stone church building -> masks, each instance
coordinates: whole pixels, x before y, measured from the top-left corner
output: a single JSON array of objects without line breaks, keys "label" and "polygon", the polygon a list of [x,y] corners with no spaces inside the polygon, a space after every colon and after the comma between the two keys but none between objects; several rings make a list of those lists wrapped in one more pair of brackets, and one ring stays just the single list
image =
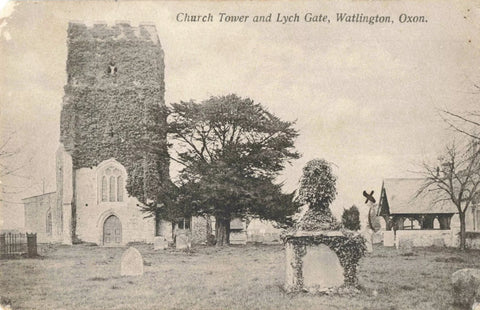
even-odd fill
[{"label": "stone church building", "polygon": [[190,230],[193,244],[206,241],[206,220],[202,218],[187,219],[175,225],[149,217],[139,209],[143,202],[156,201],[155,190],[170,183],[166,125],[164,70],[164,54],[154,25],[142,24],[135,28],[126,23],[117,23],[113,26],[98,24],[90,26],[80,23],[71,22],[68,27],[67,83],[64,88],[61,122],[60,145],[56,154],[56,192],[23,199],[25,210],[25,227],[28,232],[37,232],[38,242],[59,242],[67,244],[78,242],[89,242],[107,246],[122,245],[132,242],[153,242],[154,237],[160,235],[171,241],[174,230]]}]

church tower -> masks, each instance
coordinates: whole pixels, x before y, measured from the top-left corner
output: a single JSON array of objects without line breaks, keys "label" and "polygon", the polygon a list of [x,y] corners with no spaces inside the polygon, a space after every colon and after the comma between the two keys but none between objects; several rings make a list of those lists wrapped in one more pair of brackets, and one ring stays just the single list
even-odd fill
[{"label": "church tower", "polygon": [[164,54],[154,25],[143,24],[133,27],[121,21],[112,26],[97,24],[90,26],[80,23],[71,22],[68,27],[67,83],[64,88],[64,95],[61,116],[61,126],[60,147],[57,153],[57,209],[52,213],[63,243],[69,243],[78,240],[108,243],[107,238],[111,232],[104,230],[112,228],[112,233],[117,231],[116,221],[121,225],[120,239],[122,243],[134,240],[145,241],[139,230],[154,236],[154,226],[146,228],[138,204],[158,200],[158,191],[169,184],[169,165],[166,136],[167,132],[164,73]]}]

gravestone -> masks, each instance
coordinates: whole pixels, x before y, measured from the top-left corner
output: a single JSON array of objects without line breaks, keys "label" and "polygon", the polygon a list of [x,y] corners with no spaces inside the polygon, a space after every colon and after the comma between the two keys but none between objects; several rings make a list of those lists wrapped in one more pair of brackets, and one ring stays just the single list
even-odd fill
[{"label": "gravestone", "polygon": [[451,278],[452,282],[453,290],[452,294],[454,300],[454,304],[468,308],[472,307],[475,301],[480,301],[480,269],[466,268],[457,271],[453,273]]},{"label": "gravestone", "polygon": [[327,246],[321,243],[319,246],[307,246],[307,252],[303,259],[303,280],[304,288],[310,291],[322,291],[329,288],[341,286],[344,282],[344,271],[336,254]]},{"label": "gravestone", "polygon": [[442,238],[435,238],[433,241],[433,246],[436,247],[445,247],[445,240]]},{"label": "gravestone", "polygon": [[166,237],[161,236],[157,236],[155,237],[154,238],[154,250],[164,250],[168,248],[168,241],[164,238]]},{"label": "gravestone", "polygon": [[176,240],[175,243],[176,249],[187,249],[191,248],[191,239],[189,235],[187,234],[179,234],[176,236]]},{"label": "gravestone", "polygon": [[394,245],[394,231],[385,231],[383,234],[383,245],[387,247],[393,247]]},{"label": "gravestone", "polygon": [[374,244],[378,244],[383,243],[383,231],[380,231],[373,233],[372,239],[372,243]]},{"label": "gravestone", "polygon": [[372,253],[373,251],[373,231],[370,229],[367,228],[362,232],[362,236],[365,238],[366,242],[366,248],[368,253]]},{"label": "gravestone", "polygon": [[398,238],[396,238],[398,239],[397,243],[398,245],[397,249],[400,254],[403,255],[409,255],[413,254],[413,240],[409,239],[400,240],[402,239]]},{"label": "gravestone", "polygon": [[121,276],[136,276],[143,275],[144,269],[143,262],[143,258],[139,251],[135,248],[129,247],[123,254],[121,258]]}]

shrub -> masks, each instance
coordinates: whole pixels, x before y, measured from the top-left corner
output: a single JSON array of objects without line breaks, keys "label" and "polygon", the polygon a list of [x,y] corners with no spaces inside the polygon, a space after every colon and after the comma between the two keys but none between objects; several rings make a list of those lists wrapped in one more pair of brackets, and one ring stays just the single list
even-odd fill
[{"label": "shrub", "polygon": [[354,205],[348,209],[344,209],[344,211],[342,215],[342,223],[345,228],[353,231],[357,231],[360,230],[361,226],[360,221],[360,216],[358,208]]}]

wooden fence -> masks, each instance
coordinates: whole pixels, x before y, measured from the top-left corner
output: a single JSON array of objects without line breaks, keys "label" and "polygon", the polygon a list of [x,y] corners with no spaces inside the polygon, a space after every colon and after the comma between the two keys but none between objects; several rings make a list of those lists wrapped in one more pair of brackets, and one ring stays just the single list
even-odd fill
[{"label": "wooden fence", "polygon": [[33,233],[26,233],[28,234],[20,233],[5,233],[0,235],[0,256],[8,256],[23,255],[25,254],[29,257],[33,257],[37,256],[37,235]]}]

